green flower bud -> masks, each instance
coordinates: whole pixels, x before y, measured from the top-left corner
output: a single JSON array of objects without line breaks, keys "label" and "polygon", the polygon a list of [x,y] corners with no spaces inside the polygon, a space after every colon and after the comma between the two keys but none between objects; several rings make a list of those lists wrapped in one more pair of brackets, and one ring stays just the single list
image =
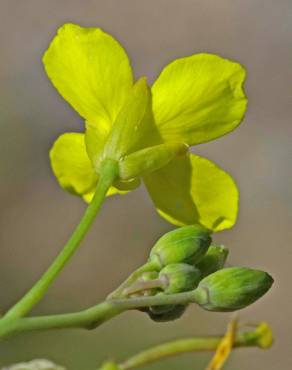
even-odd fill
[{"label": "green flower bud", "polygon": [[[161,283],[160,287],[164,292],[166,294],[173,294],[186,291],[193,290],[197,285],[201,277],[200,271],[194,267],[190,265],[182,263],[168,265],[161,270],[158,277],[158,281]],[[149,315],[152,320],[160,322],[164,322],[174,320],[180,318],[186,309],[186,305],[159,305],[150,307],[147,311]]]},{"label": "green flower bud", "polygon": [[253,303],[267,292],[270,288],[273,282],[273,278],[267,273],[262,271],[239,267],[228,268],[222,269],[206,277],[199,283],[198,287],[194,292],[194,301],[207,310],[214,311],[233,311],[241,309]]},{"label": "green flower bud", "polygon": [[198,262],[206,252],[211,242],[210,232],[205,227],[198,225],[193,225],[181,227],[167,233],[158,240],[150,252],[150,262],[157,265],[158,270],[169,264],[176,263],[185,263],[194,264]]},{"label": "green flower bud", "polygon": [[165,322],[172,321],[178,319],[182,316],[185,311],[187,307],[187,305],[168,305],[164,306],[154,306],[149,308],[147,312],[149,316],[153,321],[160,322]]},{"label": "green flower bud", "polygon": [[170,264],[165,267],[160,271],[159,275],[159,279],[162,284],[162,288],[165,294],[173,294],[193,290],[198,284],[201,278],[201,274],[198,269],[190,265],[183,263],[176,263],[174,264]]},{"label": "green flower bud", "polygon": [[211,245],[208,249],[207,253],[206,253],[196,266],[201,272],[202,273],[202,277],[204,277],[214,272],[223,268],[229,253],[228,249],[222,245]]}]

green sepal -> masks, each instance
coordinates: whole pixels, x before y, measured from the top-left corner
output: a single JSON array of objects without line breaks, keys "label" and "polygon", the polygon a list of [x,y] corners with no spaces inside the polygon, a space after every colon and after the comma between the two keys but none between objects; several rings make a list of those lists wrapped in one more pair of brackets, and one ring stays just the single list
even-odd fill
[{"label": "green sepal", "polygon": [[188,145],[181,143],[166,143],[146,148],[135,152],[121,159],[119,163],[119,177],[123,180],[127,180],[133,178],[147,175],[152,172],[157,170],[166,165],[174,158],[181,155],[186,153],[188,149]]},{"label": "green sepal", "polygon": [[223,268],[229,253],[228,249],[225,246],[221,245],[210,245],[207,252],[203,257],[196,265],[197,268],[201,271],[202,275],[202,277],[204,277],[214,272]]},{"label": "green sepal", "polygon": [[108,157],[117,160],[119,160],[125,156],[159,142],[159,136],[154,123],[151,106],[151,93],[146,81],[146,78],[141,78],[133,87],[131,93],[118,115],[115,121],[100,158],[99,162]]}]

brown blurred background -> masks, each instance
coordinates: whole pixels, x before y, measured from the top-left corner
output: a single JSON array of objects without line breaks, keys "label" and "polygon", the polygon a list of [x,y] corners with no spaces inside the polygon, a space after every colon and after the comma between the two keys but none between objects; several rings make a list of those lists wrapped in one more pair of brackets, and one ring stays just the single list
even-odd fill
[{"label": "brown blurred background", "polygon": [[[239,220],[233,229],[216,235],[216,240],[225,243],[230,249],[230,263],[268,270],[274,277],[275,283],[272,291],[260,301],[241,313],[242,320],[250,322],[267,321],[272,325],[276,339],[271,351],[241,350],[234,353],[226,369],[254,370],[265,369],[292,369],[292,330],[291,263],[292,217],[291,142],[292,131],[291,118],[292,0],[220,0],[150,0],[146,1],[128,0],[0,0],[0,177],[0,244],[0,311],[4,311],[32,285],[56,255],[78,221],[85,207],[82,201],[66,193],[57,185],[49,166],[48,151],[55,138],[64,131],[78,131],[83,129],[82,121],[57,93],[46,77],[41,62],[42,55],[59,26],[66,22],[73,22],[86,26],[98,26],[111,33],[121,41],[131,57],[136,76],[146,75],[152,81],[164,65],[175,58],[203,51],[218,54],[241,62],[248,70],[246,89],[249,100],[249,109],[243,124],[233,133],[216,141],[195,148],[195,152],[214,160],[231,173],[237,181],[241,192]],[[125,196],[113,198],[107,201],[98,220],[70,265],[65,270],[41,304],[35,309],[35,313],[62,312],[81,309],[99,301],[132,270],[144,261],[152,243],[172,226],[157,215],[144,188]],[[24,334],[0,343],[0,366],[39,357],[47,357],[66,366],[70,370],[93,370],[104,360],[111,356],[122,359],[150,345],[179,336],[213,334],[223,331],[230,315],[209,313],[191,306],[181,320],[166,324],[155,324],[141,313],[126,313],[92,332],[77,330]],[[153,365],[148,369],[203,369],[210,356],[206,354],[191,354]]]}]

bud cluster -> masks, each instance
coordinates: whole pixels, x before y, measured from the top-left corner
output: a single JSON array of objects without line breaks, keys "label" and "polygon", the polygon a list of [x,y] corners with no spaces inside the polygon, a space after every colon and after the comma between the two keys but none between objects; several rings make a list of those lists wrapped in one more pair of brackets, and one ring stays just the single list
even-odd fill
[{"label": "bud cluster", "polygon": [[[244,308],[258,299],[267,292],[273,282],[271,276],[262,271],[239,267],[224,268],[228,253],[228,249],[221,245],[211,244],[212,240],[209,230],[200,225],[191,225],[178,228],[163,235],[155,244],[151,250],[149,259],[146,265],[148,268],[147,272],[143,272],[137,280],[124,290],[125,296],[145,296],[163,294],[175,294],[189,291],[193,291],[193,300],[203,308],[212,311],[232,311]],[[143,309],[154,321],[169,321],[180,317],[186,309],[186,305],[164,305],[150,307]]]}]

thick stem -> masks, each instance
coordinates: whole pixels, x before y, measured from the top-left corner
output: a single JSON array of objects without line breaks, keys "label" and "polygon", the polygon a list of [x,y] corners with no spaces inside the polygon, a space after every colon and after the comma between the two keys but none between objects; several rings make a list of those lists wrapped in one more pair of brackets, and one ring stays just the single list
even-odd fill
[{"label": "thick stem", "polygon": [[24,297],[9,310],[2,320],[18,318],[22,317],[28,313],[43,297],[52,283],[76,251],[93,222],[100,208],[108,190],[117,176],[118,167],[117,162],[109,159],[106,159],[101,167],[100,177],[95,194],[79,224],[74,231],[71,237],[65,245],[63,249],[48,269],[38,281],[24,296]]},{"label": "thick stem", "polygon": [[182,293],[170,295],[160,294],[155,296],[131,298],[130,299],[108,300],[90,308],[79,312],[63,314],[25,318],[3,318],[0,322],[0,338],[6,337],[12,334],[28,331],[56,329],[71,328],[79,328],[92,329],[97,327],[103,323],[123,312],[128,310],[145,307],[161,305],[182,304],[187,304],[193,302],[193,292],[185,292],[187,293]]}]

